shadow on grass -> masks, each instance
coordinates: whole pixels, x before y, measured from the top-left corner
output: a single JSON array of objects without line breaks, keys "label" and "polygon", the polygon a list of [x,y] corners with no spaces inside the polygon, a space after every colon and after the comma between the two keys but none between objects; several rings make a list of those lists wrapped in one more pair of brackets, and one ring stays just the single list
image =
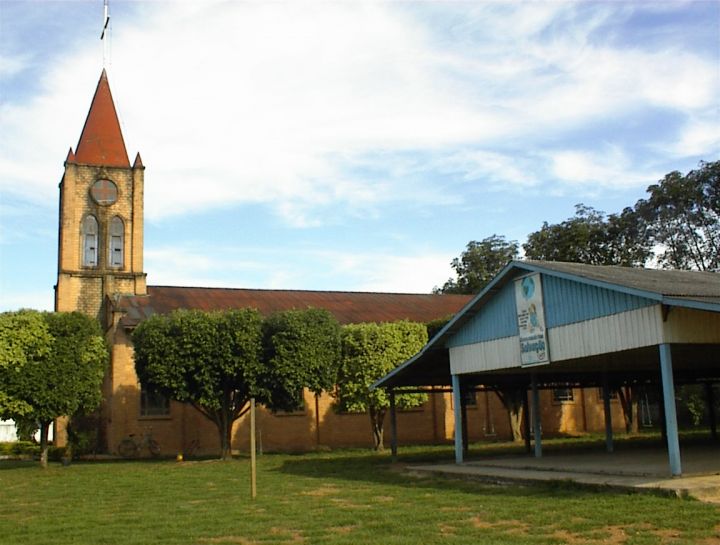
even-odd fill
[{"label": "shadow on grass", "polygon": [[628,495],[628,492],[620,492],[604,487],[589,488],[566,480],[549,481],[536,484],[518,484],[496,483],[465,476],[435,475],[414,473],[407,467],[416,464],[425,464],[450,461],[447,456],[434,452],[425,455],[418,453],[402,459],[396,463],[392,463],[389,458],[378,455],[364,455],[335,456],[326,458],[302,458],[285,460],[277,470],[281,473],[300,477],[356,482],[363,482],[374,485],[421,490],[451,491],[472,495],[478,494],[517,498],[524,497],[555,498],[571,496],[575,498],[591,497],[599,493]]},{"label": "shadow on grass", "polygon": [[[555,497],[564,496],[583,497],[600,493],[618,495],[638,494],[628,490],[620,490],[603,485],[580,484],[570,480],[562,479],[531,483],[498,483],[486,478],[464,475],[436,475],[413,473],[412,465],[454,464],[454,450],[452,446],[445,446],[406,447],[400,449],[398,460],[394,463],[389,452],[377,453],[367,450],[351,450],[328,453],[317,453],[285,458],[276,470],[281,473],[311,478],[345,480],[414,488],[450,489],[471,494],[478,493],[518,497],[523,496]],[[578,438],[555,438],[544,442],[543,450],[545,455],[602,452],[606,449],[604,436],[597,435]],[[472,444],[465,460],[472,462],[487,458],[528,456],[523,444],[507,442]],[[620,438],[616,443],[616,451],[631,450],[662,446],[660,434],[644,433]],[[683,445],[698,444],[707,444],[712,441],[703,436],[689,435],[683,439]]]}]

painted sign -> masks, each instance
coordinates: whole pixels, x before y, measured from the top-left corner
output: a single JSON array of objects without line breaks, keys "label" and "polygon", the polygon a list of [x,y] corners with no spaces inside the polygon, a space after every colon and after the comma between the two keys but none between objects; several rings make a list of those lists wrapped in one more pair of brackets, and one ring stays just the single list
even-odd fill
[{"label": "painted sign", "polygon": [[528,366],[550,363],[545,321],[540,274],[534,274],[515,280],[515,294],[519,332],[519,337],[521,356],[521,366]]}]

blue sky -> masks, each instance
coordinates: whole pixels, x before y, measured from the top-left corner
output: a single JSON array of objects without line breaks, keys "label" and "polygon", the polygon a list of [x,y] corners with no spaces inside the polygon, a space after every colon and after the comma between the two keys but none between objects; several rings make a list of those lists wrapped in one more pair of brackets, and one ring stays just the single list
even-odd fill
[{"label": "blue sky", "polygon": [[[522,242],[545,221],[558,222],[570,217],[580,202],[610,213],[635,203],[648,186],[675,169],[685,172],[720,156],[720,2],[305,2],[124,2],[110,1],[111,22],[106,65],[131,161],[139,150],[146,167],[145,269],[150,284],[334,290],[428,292],[452,275],[450,263],[470,241],[497,234]],[[103,63],[102,0],[0,2],[0,310],[28,307],[50,309],[56,274],[58,188],[68,147],[75,149]]]}]

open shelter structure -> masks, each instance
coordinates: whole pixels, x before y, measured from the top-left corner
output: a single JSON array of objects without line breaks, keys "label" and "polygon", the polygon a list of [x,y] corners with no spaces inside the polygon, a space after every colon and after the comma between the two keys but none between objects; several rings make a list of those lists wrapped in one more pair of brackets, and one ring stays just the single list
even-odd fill
[{"label": "open shelter structure", "polygon": [[[720,382],[720,273],[647,269],[526,260],[511,262],[426,345],[422,351],[374,384],[391,390],[391,399],[396,392],[430,386],[452,387],[455,432],[455,462],[464,462],[464,391],[480,388],[499,391],[516,388],[524,396],[526,441],[533,435],[535,456],[542,456],[539,389],[562,386],[602,388],[607,451],[613,451],[610,393],[622,385],[661,385],[663,426],[671,475],[682,474],[675,397],[676,386],[691,383],[704,384],[710,413],[711,434],[717,439],[714,386]],[[397,449],[396,422],[392,413],[393,450]]]}]

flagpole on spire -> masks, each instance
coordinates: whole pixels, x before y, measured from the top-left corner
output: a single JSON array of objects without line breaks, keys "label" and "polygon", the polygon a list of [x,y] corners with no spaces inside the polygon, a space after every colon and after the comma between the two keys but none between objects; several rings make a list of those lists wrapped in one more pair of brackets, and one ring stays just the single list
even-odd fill
[{"label": "flagpole on spire", "polygon": [[103,27],[100,38],[103,43],[103,69],[107,68],[106,67],[108,55],[108,40],[105,39],[106,34],[108,31],[108,27],[110,18],[109,15],[109,0],[104,0],[103,21]]}]

